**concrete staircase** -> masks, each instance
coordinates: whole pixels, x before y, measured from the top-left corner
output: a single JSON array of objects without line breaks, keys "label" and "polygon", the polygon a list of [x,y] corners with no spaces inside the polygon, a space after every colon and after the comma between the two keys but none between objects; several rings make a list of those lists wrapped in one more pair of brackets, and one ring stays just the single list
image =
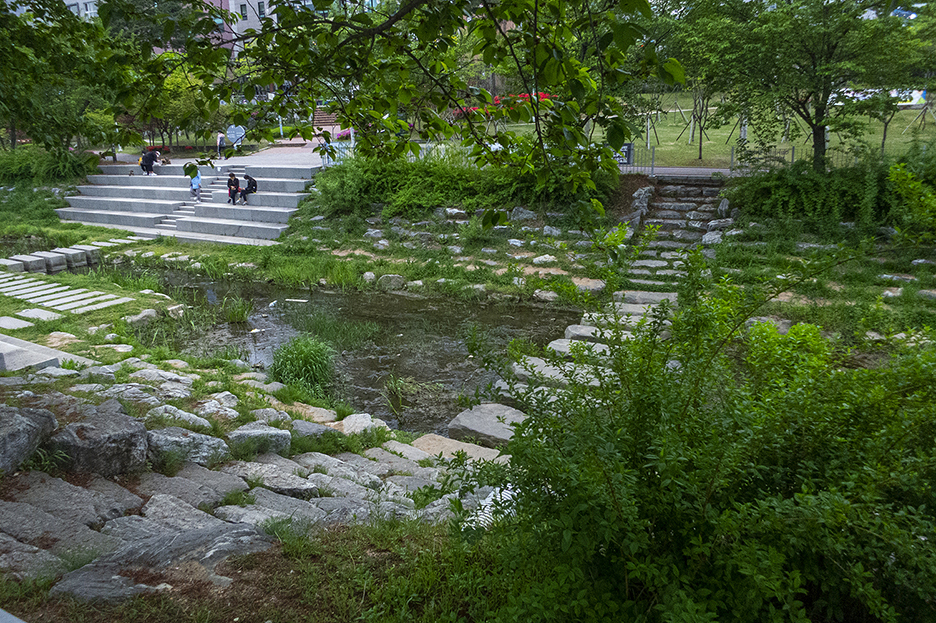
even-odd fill
[{"label": "concrete staircase", "polygon": [[[79,187],[79,195],[68,198],[69,207],[56,210],[62,220],[127,230],[144,237],[171,236],[184,241],[241,244],[269,244],[287,229],[290,215],[295,212],[308,184],[313,180],[318,167],[280,167],[241,165],[223,165],[215,169],[201,166],[202,184],[201,202],[194,201],[189,192],[189,178],[184,173],[182,165],[168,165],[156,168],[157,176],[145,176],[137,165],[102,165],[102,174],[89,176],[89,185]],[[226,181],[232,171],[242,180],[245,172],[258,180],[258,192],[249,196],[249,205],[239,206],[228,204]]]}]

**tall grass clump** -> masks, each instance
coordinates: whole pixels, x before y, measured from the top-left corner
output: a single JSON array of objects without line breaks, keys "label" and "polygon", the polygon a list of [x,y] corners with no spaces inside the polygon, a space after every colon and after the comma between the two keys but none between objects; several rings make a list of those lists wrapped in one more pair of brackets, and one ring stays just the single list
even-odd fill
[{"label": "tall grass clump", "polygon": [[580,199],[595,198],[602,199],[610,195],[617,181],[610,175],[598,175],[596,181],[599,190],[572,193],[560,182],[539,187],[533,174],[490,167],[482,168],[454,154],[442,155],[413,161],[400,160],[388,162],[370,161],[360,157],[347,160],[320,173],[316,179],[317,194],[309,201],[322,214],[370,216],[379,208],[384,218],[394,217],[419,218],[437,208],[456,207],[468,210],[513,208],[517,204],[539,209],[562,209]]},{"label": "tall grass clump", "polygon": [[0,182],[6,183],[29,182],[37,183],[71,181],[85,176],[95,171],[100,158],[95,154],[87,152],[76,153],[68,151],[50,152],[34,146],[24,146],[14,150],[0,151]]},{"label": "tall grass clump", "polygon": [[308,396],[320,399],[326,397],[333,382],[335,350],[329,343],[311,335],[303,334],[281,346],[274,352],[272,365],[269,369],[269,375],[273,380],[290,385],[305,392]]}]

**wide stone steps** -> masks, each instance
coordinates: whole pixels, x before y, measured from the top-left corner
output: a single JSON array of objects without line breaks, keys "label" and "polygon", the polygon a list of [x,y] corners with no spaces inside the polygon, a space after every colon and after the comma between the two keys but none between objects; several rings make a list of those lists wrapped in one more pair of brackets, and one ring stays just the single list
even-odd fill
[{"label": "wide stone steps", "polygon": [[[202,167],[202,201],[193,204],[189,188],[190,180],[181,164],[156,166],[156,175],[145,176],[137,165],[101,165],[101,174],[88,177],[90,184],[78,187],[80,195],[69,198],[69,207],[56,211],[63,220],[132,231],[138,235],[149,237],[168,235],[183,241],[241,244],[265,244],[280,236],[319,167],[278,167],[223,164],[215,168]],[[258,192],[249,196],[247,205],[233,205],[228,202],[226,183],[228,174],[232,172],[242,180],[246,173],[258,180]]]}]

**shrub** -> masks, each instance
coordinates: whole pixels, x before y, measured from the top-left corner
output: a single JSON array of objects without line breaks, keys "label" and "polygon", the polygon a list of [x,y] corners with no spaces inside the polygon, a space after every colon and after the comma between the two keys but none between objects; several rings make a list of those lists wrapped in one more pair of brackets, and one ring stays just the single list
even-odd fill
[{"label": "shrub", "polygon": [[334,360],[335,352],[330,344],[310,335],[300,335],[277,349],[273,356],[273,362],[269,370],[270,377],[274,380],[297,387],[317,398],[324,398],[331,386],[334,372]]},{"label": "shrub", "polygon": [[14,150],[0,151],[0,181],[5,183],[28,182],[51,182],[68,181],[83,177],[95,170],[100,158],[94,153],[64,151],[52,152],[46,151],[34,146],[23,146]]},{"label": "shrub", "polygon": [[936,543],[929,537],[936,528],[936,440],[936,347],[922,344],[874,369],[847,369],[816,327],[801,326],[782,337],[771,327],[757,326],[743,337],[739,331],[756,307],[739,288],[723,282],[707,293],[702,256],[697,251],[686,261],[689,275],[668,326],[663,308],[641,323],[630,340],[614,322],[604,334],[610,355],[583,378],[584,355],[574,364],[555,359],[550,363],[568,372],[565,390],[516,389],[527,417],[517,428],[506,452],[512,456],[507,483],[513,496],[497,527],[510,601],[500,613],[503,620],[688,622],[847,621],[919,621],[931,618],[936,590]]},{"label": "shrub", "polygon": [[829,232],[835,231],[841,221],[857,222],[865,231],[877,225],[893,222],[899,201],[887,180],[888,166],[881,161],[868,160],[853,167],[833,169],[824,174],[816,172],[809,161],[802,160],[790,165],[743,177],[733,178],[725,191],[732,204],[743,210],[745,214],[753,218],[802,219],[808,226]]}]

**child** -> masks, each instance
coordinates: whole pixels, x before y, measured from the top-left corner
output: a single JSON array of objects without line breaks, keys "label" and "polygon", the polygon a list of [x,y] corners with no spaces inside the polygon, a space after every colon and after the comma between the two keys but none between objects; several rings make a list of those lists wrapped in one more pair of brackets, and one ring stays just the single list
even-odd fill
[{"label": "child", "polygon": [[196,202],[200,202],[201,186],[201,181],[200,170],[190,181],[190,192],[192,197],[195,198]]}]

